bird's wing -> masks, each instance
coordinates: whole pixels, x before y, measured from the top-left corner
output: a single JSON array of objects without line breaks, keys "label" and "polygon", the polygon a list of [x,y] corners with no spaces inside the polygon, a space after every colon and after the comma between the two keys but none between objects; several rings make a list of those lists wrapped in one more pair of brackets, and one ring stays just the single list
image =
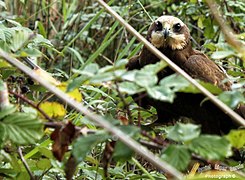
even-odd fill
[{"label": "bird's wing", "polygon": [[227,78],[226,76],[214,62],[209,59],[203,54],[200,53],[200,54],[193,55],[188,58],[183,67],[184,70],[191,76],[196,79],[202,80],[202,81],[211,83],[219,87],[224,90],[229,90],[231,85],[229,82],[225,83],[222,81]]}]

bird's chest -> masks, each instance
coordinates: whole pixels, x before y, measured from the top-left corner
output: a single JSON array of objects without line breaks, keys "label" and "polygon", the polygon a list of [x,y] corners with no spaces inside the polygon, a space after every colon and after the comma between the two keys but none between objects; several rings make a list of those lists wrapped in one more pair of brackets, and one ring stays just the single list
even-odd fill
[{"label": "bird's chest", "polygon": [[182,50],[172,50],[166,49],[162,51],[163,53],[164,54],[172,61],[177,65],[181,67],[182,69],[185,63],[188,59],[190,55],[191,54],[187,52]]}]

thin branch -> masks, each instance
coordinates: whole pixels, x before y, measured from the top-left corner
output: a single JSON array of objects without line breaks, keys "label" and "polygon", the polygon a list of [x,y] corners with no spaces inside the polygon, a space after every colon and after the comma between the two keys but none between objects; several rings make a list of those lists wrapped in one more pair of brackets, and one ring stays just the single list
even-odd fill
[{"label": "thin branch", "polygon": [[72,107],[79,112],[85,114],[88,118],[92,120],[100,126],[115,136],[126,145],[138,154],[140,155],[154,166],[161,171],[167,172],[167,173],[171,175],[176,179],[183,179],[183,174],[167,163],[158,157],[156,156],[150,151],[134,140],[129,136],[126,134],[121,130],[113,125],[107,120],[103,117],[96,114],[85,107],[80,103],[76,101],[65,93],[49,82],[46,79],[42,78],[32,70],[28,67],[19,61],[15,58],[12,57],[7,53],[0,49],[0,57],[1,57],[16,67],[36,81],[38,82],[48,90],[54,94],[58,97],[63,101]]},{"label": "thin branch", "polygon": [[228,115],[237,123],[243,126],[245,126],[245,120],[239,115],[226,105],[206,89],[195,80],[192,78],[183,70],[174,63],[155,47],[141,35],[130,25],[118,14],[109,6],[102,0],[97,0],[112,16],[118,20],[121,24],[122,25],[140,41],[144,44],[147,49],[148,49],[155,55],[160,59],[164,61],[168,64],[170,68],[177,72],[190,82],[192,84],[206,96],[217,106],[224,112]]},{"label": "thin branch", "polygon": [[22,162],[26,169],[29,175],[31,180],[35,180],[35,178],[30,169],[28,165],[23,156],[22,152],[21,147],[18,147],[18,153]]},{"label": "thin branch", "polygon": [[217,3],[214,2],[216,1],[210,0],[206,0],[207,3],[209,7],[211,12],[213,15],[215,19],[219,25],[224,35],[227,42],[228,43],[233,47],[237,50],[236,51],[242,55],[242,58],[245,62],[245,44],[238,40],[237,39],[234,34],[231,28],[227,25],[225,20],[222,17],[218,7]]},{"label": "thin branch", "polygon": [[54,121],[54,120],[47,115],[40,107],[30,100],[26,98],[26,97],[21,94],[19,94],[10,90],[9,89],[9,93],[17,97],[18,98],[19,98],[30,105],[31,106],[39,111],[44,117],[46,119],[51,122]]}]

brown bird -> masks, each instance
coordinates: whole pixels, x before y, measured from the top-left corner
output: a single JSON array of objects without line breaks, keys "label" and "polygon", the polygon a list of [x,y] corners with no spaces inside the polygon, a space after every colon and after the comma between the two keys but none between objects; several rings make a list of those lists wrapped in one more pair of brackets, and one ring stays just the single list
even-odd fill
[{"label": "brown bird", "polygon": [[[226,74],[211,60],[203,53],[192,48],[190,32],[187,26],[178,18],[171,16],[164,16],[166,15],[160,17],[152,23],[148,31],[146,39],[150,42],[164,54],[193,78],[201,80],[205,82],[211,83],[219,87],[223,90],[230,90],[231,84],[227,79]],[[201,124],[203,132],[212,133],[228,132],[234,126],[230,118],[212,103],[209,101],[202,102],[205,97],[201,94],[182,93],[178,92],[176,97],[173,103],[163,102],[147,97],[141,99],[141,106],[145,107],[149,105],[153,106],[157,109],[158,118],[157,122],[168,122],[174,119],[178,119],[181,117],[187,117],[193,119],[197,124]],[[160,60],[145,47],[144,46],[140,54],[130,59],[127,65],[128,70],[139,69],[148,64],[156,63]],[[168,67],[158,74],[159,79],[160,79],[175,72]]]}]

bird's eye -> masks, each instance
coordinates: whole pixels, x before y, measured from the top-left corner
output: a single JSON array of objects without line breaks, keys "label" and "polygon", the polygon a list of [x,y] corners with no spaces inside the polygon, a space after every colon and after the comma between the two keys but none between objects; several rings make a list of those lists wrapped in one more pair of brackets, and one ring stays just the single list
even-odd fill
[{"label": "bird's eye", "polygon": [[178,23],[174,25],[173,28],[174,32],[179,32],[180,31],[182,27],[180,23]]},{"label": "bird's eye", "polygon": [[158,21],[156,23],[156,31],[161,31],[163,27],[162,28],[162,23]]}]

